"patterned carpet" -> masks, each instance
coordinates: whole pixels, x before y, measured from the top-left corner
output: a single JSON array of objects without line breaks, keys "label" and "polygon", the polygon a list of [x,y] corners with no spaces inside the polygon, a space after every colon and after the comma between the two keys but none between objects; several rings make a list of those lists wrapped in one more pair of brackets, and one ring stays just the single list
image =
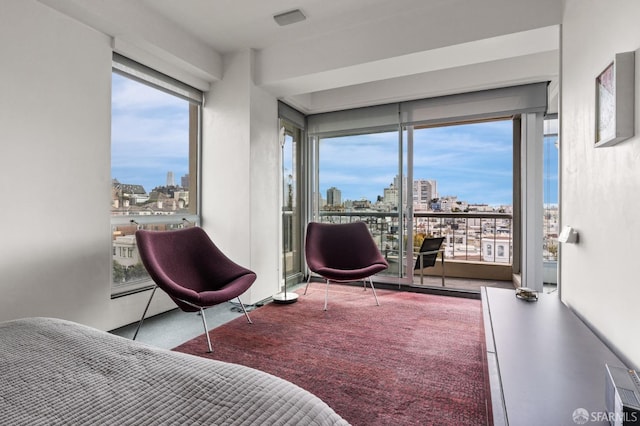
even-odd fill
[{"label": "patterned carpet", "polygon": [[339,414],[353,425],[489,425],[491,413],[484,358],[485,351],[482,321],[481,302],[477,300],[384,290],[377,291],[381,306],[376,306],[370,288],[364,293],[362,287],[330,285],[328,311],[323,311],[325,284],[312,283],[306,296],[300,296],[298,303],[287,305],[268,304],[250,313],[254,324],[250,325],[242,316],[210,332],[215,352],[206,354],[206,340],[204,335],[185,343],[173,350],[250,366],[286,379],[310,391],[325,401]]}]

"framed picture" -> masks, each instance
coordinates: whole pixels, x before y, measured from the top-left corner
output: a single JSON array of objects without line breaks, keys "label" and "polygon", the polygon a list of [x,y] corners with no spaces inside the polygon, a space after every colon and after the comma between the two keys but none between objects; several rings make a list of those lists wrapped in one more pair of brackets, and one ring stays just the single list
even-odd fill
[{"label": "framed picture", "polygon": [[635,56],[634,52],[623,52],[615,55],[615,59],[595,79],[595,147],[602,147],[614,145],[634,135],[634,80]]}]

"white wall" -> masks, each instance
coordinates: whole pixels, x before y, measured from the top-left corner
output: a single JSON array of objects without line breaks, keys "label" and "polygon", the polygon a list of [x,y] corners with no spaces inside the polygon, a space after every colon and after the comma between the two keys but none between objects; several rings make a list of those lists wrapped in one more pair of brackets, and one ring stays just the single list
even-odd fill
[{"label": "white wall", "polygon": [[[567,0],[563,28],[562,46],[561,165],[561,223],[576,228],[580,235],[579,245],[562,245],[560,255],[562,299],[574,309],[624,357],[631,367],[638,368],[640,364],[640,341],[634,333],[640,322],[640,281],[638,277],[638,243],[640,239],[639,199],[640,187],[640,137],[636,136],[613,147],[594,149],[594,79],[613,59],[615,53],[640,49],[640,3],[635,0]],[[640,95],[638,88],[640,67],[636,59],[635,119],[637,136],[640,110]]]},{"label": "white wall", "polygon": [[253,286],[242,296],[243,302],[253,304],[277,293],[280,274],[278,209],[279,205],[279,148],[277,121],[277,99],[253,84],[254,53],[251,49],[224,56],[224,75],[222,80],[213,84],[212,89],[205,102],[203,146],[203,226],[221,249],[233,260],[255,271],[258,277]]},{"label": "white wall", "polygon": [[[0,209],[0,234],[3,238],[0,267],[0,321],[27,316],[52,316],[71,320],[108,330],[139,320],[150,292],[110,299],[111,244],[110,229],[110,125],[112,39],[34,0],[3,0],[0,4],[0,54],[3,60],[0,70],[0,173],[4,203]],[[258,280],[244,298],[248,304],[264,299],[278,291],[279,276],[278,181],[279,147],[277,137],[277,103],[275,98],[255,86],[252,80],[253,52],[247,51],[226,57],[226,72],[208,96],[204,112],[203,171],[203,226],[231,258],[257,272]],[[149,311],[150,315],[176,307],[162,292],[157,292]]]},{"label": "white wall", "polygon": [[[69,319],[106,330],[138,319],[146,301],[146,293],[126,298],[110,300],[111,239],[110,234],[110,127],[111,39],[74,21],[37,2],[18,0],[3,0],[0,4],[0,54],[3,58],[0,73],[0,178],[4,203],[0,209],[0,233],[3,247],[0,262],[0,320],[31,316],[50,316]],[[171,305],[161,297],[154,305],[154,311]]]}]

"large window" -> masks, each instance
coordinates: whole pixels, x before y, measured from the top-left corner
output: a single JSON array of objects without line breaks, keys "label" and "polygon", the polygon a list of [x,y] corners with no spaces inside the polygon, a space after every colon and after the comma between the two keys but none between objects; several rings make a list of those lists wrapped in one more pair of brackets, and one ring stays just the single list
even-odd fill
[{"label": "large window", "polygon": [[[317,208],[320,221],[336,223],[360,220],[367,223],[375,241],[389,263],[389,268],[382,274],[410,279],[415,255],[426,237],[446,237],[443,247],[448,262],[482,262],[512,264],[513,148],[513,120],[505,118],[472,122],[432,126],[407,126],[403,132],[375,130],[369,133],[318,138],[318,185]],[[413,241],[412,247],[407,245],[407,241]]]},{"label": "large window", "polygon": [[192,225],[198,222],[198,144],[200,132],[200,109],[202,102],[202,93],[171,78],[114,53],[112,80],[111,212],[113,255],[112,268],[112,295],[122,295],[145,288],[151,284],[138,256],[134,234],[137,229],[167,230]]},{"label": "large window", "polygon": [[[547,99],[546,82],[534,84],[316,114],[307,117],[309,143],[313,151],[309,176],[312,194],[313,220],[326,222],[365,221],[390,266],[380,279],[414,286],[416,251],[426,237],[445,237],[444,248],[448,276],[479,277],[480,268],[472,263],[492,263],[481,271],[490,279],[496,270],[502,279],[509,280],[526,266],[526,280],[538,286],[536,274],[542,265],[541,252],[532,253],[529,248],[537,246],[543,236],[529,232],[538,227],[541,216],[523,215],[542,207],[538,202],[542,182],[535,181],[542,163],[537,151]],[[434,267],[433,274],[441,274]]]}]

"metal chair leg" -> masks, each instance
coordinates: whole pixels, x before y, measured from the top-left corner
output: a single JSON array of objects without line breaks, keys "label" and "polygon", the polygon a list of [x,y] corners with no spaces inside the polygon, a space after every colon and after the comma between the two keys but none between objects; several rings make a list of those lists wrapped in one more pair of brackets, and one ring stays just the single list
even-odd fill
[{"label": "metal chair leg", "polygon": [[326,285],[325,298],[324,311],[327,311],[328,298],[329,288],[329,284],[330,280],[328,279],[325,281],[327,282]]},{"label": "metal chair leg", "polygon": [[441,258],[442,276],[442,287],[445,287],[445,265],[444,252],[441,252]]},{"label": "metal chair leg", "polygon": [[205,313],[203,308],[200,308],[200,313],[202,318],[204,329],[205,334],[207,339],[208,349],[209,353],[213,352],[208,329],[206,322]]},{"label": "metal chair leg", "polygon": [[143,322],[153,297],[157,288],[157,286],[156,285],[153,289],[149,298],[146,306],[137,327],[132,340],[136,340],[136,338]]},{"label": "metal chair leg", "polygon": [[[368,278],[373,292],[376,301],[376,305],[379,306],[380,306],[375,289],[374,284],[373,286],[372,278],[370,277]],[[366,286],[366,283],[365,284]]]},{"label": "metal chair leg", "polygon": [[304,295],[308,294],[307,293],[307,291],[311,278],[311,274],[310,272],[308,278],[307,283],[305,288]]},{"label": "metal chair leg", "polygon": [[244,314],[246,317],[249,324],[253,324],[246,310],[244,305],[240,299],[240,297],[237,298],[240,305]]}]

